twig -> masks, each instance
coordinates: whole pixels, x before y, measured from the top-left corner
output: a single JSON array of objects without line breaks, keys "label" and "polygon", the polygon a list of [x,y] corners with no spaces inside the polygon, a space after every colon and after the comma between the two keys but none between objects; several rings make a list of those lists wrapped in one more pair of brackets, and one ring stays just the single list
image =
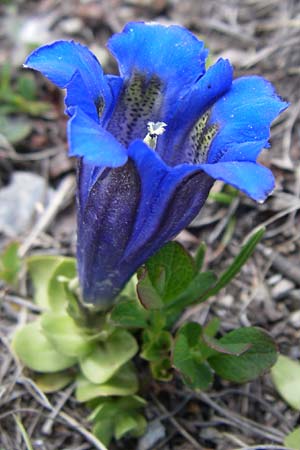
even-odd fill
[{"label": "twig", "polygon": [[289,207],[281,211],[273,216],[269,219],[261,223],[256,227],[244,238],[243,243],[246,243],[252,235],[253,235],[262,227],[266,227],[274,222],[291,213],[300,209],[300,201],[297,199],[294,204],[293,204]]},{"label": "twig", "polygon": [[[86,438],[86,440],[94,446],[96,450],[108,450],[101,442],[80,424],[80,423],[70,416],[62,411],[60,411],[56,416],[63,419],[70,427],[74,429]],[[18,382],[23,384],[28,387],[29,386],[34,389],[30,390],[30,392],[37,401],[44,407],[49,410],[53,413],[57,411],[49,401],[46,396],[42,393],[36,384],[30,379],[24,378],[19,378]]]},{"label": "twig", "polygon": [[239,196],[238,198],[237,196],[231,203],[228,209],[227,213],[219,222],[216,226],[215,228],[210,234],[208,238],[208,244],[212,244],[220,235],[223,231],[227,225],[232,216],[234,215],[237,209],[240,202]]},{"label": "twig", "polygon": [[73,195],[75,187],[75,177],[72,175],[68,175],[62,182],[58,189],[55,193],[53,197],[52,201],[46,209],[43,214],[33,228],[31,232],[19,249],[19,256],[23,258],[31,247],[38,236],[42,232],[48,227],[58,212],[66,198],[70,198],[70,195]]},{"label": "twig", "polygon": [[166,414],[166,418],[175,426],[182,436],[183,436],[193,445],[195,449],[202,450],[203,450],[202,447],[186,430],[171,414],[164,406],[165,405],[161,404],[157,398],[153,397],[154,400],[160,410],[165,414]]},{"label": "twig", "polygon": [[282,432],[278,430],[265,427],[259,424],[254,423],[250,420],[245,418],[241,418],[224,408],[214,401],[207,395],[202,392],[200,393],[195,393],[195,396],[207,404],[215,410],[224,417],[229,419],[232,423],[238,426],[248,430],[261,437],[266,438],[278,443],[282,443],[285,436]]},{"label": "twig", "polygon": [[68,399],[69,399],[73,392],[75,387],[75,386],[74,382],[69,388],[62,392],[62,396],[53,409],[48,418],[45,422],[42,428],[42,432],[47,435],[51,434],[52,428],[56,417]]},{"label": "twig", "polygon": [[293,450],[293,449],[285,447],[273,445],[267,445],[261,444],[263,445],[257,444],[259,445],[254,446],[238,448],[232,450]]},{"label": "twig", "polygon": [[15,304],[26,308],[34,312],[42,312],[45,310],[44,309],[30,301],[14,295],[5,295],[3,298],[6,302]]},{"label": "twig", "polygon": [[246,392],[241,389],[231,388],[229,388],[225,390],[216,394],[212,394],[209,398],[221,398],[225,396],[230,395],[230,396],[235,395],[244,396],[257,402],[263,406],[267,411],[271,412],[273,416],[277,418],[281,424],[281,425],[285,427],[284,432],[289,433],[291,430],[287,423],[285,418],[280,412],[275,409],[269,404],[264,400],[260,398],[256,395],[248,392]]}]

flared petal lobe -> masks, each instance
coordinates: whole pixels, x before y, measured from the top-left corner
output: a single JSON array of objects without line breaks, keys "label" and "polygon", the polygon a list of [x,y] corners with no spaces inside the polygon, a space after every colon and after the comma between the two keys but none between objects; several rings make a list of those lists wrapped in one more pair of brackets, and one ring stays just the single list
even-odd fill
[{"label": "flared petal lobe", "polygon": [[127,149],[118,142],[111,134],[92,119],[78,107],[75,108],[71,107],[72,117],[68,124],[68,137],[70,149],[69,156],[83,157],[87,163],[92,164],[96,166],[117,167],[124,165],[127,160]]},{"label": "flared petal lobe", "polygon": [[41,47],[33,51],[26,60],[24,66],[41,72],[47,78],[59,87],[67,89],[66,106],[80,106],[85,113],[96,120],[98,120],[99,115],[105,113],[106,115],[110,112],[113,105],[113,96],[109,81],[104,74],[101,66],[94,54],[86,47],[78,43],[71,41],[57,41],[52,44]]},{"label": "flared petal lobe", "polygon": [[204,43],[200,41],[190,32],[186,29],[180,26],[174,25],[168,27],[155,23],[132,22],[127,24],[122,32],[113,36],[108,43],[108,48],[118,61],[121,76],[126,80],[132,77],[133,73],[142,73],[149,79],[154,75],[164,83],[165,89],[180,92],[192,84],[205,73],[205,61],[209,52],[204,47]]},{"label": "flared petal lobe", "polygon": [[269,146],[270,128],[271,124],[276,117],[288,107],[288,103],[281,100],[276,94],[273,86],[266,80],[258,76],[237,78],[233,83],[231,89],[214,104],[210,118],[210,123],[217,124],[219,131],[212,142],[208,156],[207,162],[211,164],[221,161],[223,162],[232,161],[251,161],[255,162],[262,148]]}]

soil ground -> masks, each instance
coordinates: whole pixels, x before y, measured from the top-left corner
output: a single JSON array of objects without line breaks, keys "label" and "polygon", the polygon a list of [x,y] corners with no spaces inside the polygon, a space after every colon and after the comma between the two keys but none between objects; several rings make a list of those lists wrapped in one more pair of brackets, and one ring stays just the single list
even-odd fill
[{"label": "soil ground", "polygon": [[[272,82],[282,97],[290,102],[290,107],[273,126],[271,142],[272,148],[262,156],[263,163],[272,169],[276,177],[276,190],[264,204],[259,205],[240,194],[230,206],[209,202],[191,227],[180,234],[178,239],[192,251],[202,239],[209,247],[206,264],[218,272],[227,266],[246,236],[258,225],[267,225],[265,237],[236,280],[209,303],[188,311],[185,316],[202,323],[214,314],[221,318],[223,332],[240,326],[255,325],[268,330],[277,342],[281,353],[300,359],[300,213],[300,135],[299,131],[300,95],[300,3],[296,0],[143,0],[63,1],[51,0],[29,1],[18,0],[0,2],[0,65],[10,64],[13,87],[22,75],[21,65],[33,44],[44,44],[59,38],[78,40],[88,45],[98,56],[107,72],[116,71],[115,64],[105,49],[105,43],[112,33],[119,32],[125,23],[132,20],[150,20],[167,24],[178,23],[187,27],[205,40],[214,61],[220,56],[229,58],[235,67],[235,75],[261,74]],[[273,386],[268,374],[254,382],[239,386],[218,380],[208,393],[189,392],[177,379],[172,384],[154,383],[144,394],[149,402],[146,413],[153,426],[151,435],[157,438],[151,446],[130,439],[112,444],[111,449],[153,449],[176,450],[203,449],[230,450],[239,448],[274,449],[283,446],[284,435],[299,423],[299,413],[292,410],[280,399]],[[15,174],[25,172],[31,176],[30,183],[42,183],[44,195],[38,198],[24,190],[23,210],[18,211],[17,220],[1,230],[1,248],[12,239],[19,239],[26,254],[38,252],[75,254],[74,163],[67,158],[67,150],[62,95],[40,76],[34,75],[38,99],[51,105],[47,111],[37,115],[14,111],[11,116],[13,127],[23,135],[0,141],[0,194],[12,181]],[[23,450],[27,448],[13,415],[18,414],[29,436],[34,450],[91,450],[97,448],[91,441],[87,410],[75,402],[73,385],[60,394],[42,397],[10,352],[9,340],[17,326],[31,319],[35,313],[24,284],[16,292],[1,283],[0,362],[0,449]],[[43,205],[50,194],[50,203],[56,201],[52,213],[41,228],[36,225],[45,212]],[[7,208],[15,208],[13,191],[10,195]],[[5,207],[3,203],[0,210],[4,217]]]}]

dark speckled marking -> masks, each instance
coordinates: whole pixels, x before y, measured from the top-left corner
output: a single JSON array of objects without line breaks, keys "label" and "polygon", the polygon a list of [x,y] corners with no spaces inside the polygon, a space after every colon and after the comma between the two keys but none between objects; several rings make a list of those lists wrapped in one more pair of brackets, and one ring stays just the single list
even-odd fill
[{"label": "dark speckled marking", "polygon": [[120,96],[118,103],[108,126],[108,130],[123,144],[126,146],[134,139],[143,139],[147,133],[147,125],[150,120],[155,120],[161,101],[161,81],[156,77],[152,77],[148,82],[142,74],[135,74],[124,89]]},{"label": "dark speckled marking", "polygon": [[97,109],[98,116],[100,119],[102,115],[105,107],[105,103],[103,98],[101,97],[99,97],[96,102],[95,104]]},{"label": "dark speckled marking", "polygon": [[212,141],[216,134],[218,130],[218,125],[214,124],[208,126],[207,124],[209,117],[209,111],[199,118],[197,122],[193,128],[190,134],[190,145],[192,149],[189,155],[190,157],[193,156],[193,163],[196,164],[205,162],[208,151]]}]

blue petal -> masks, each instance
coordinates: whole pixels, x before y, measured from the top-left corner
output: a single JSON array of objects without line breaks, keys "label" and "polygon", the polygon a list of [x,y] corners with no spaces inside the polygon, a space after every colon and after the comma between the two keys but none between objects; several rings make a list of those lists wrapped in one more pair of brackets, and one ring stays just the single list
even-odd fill
[{"label": "blue petal", "polygon": [[108,48],[118,61],[120,73],[125,79],[129,79],[134,72],[140,72],[146,75],[147,78],[155,75],[161,80],[166,82],[179,92],[186,86],[195,82],[205,71],[205,62],[208,52],[204,47],[204,43],[198,40],[194,35],[184,28],[179,26],[173,25],[168,27],[154,23],[147,23],[138,22],[127,24],[122,33],[114,35],[108,42]]},{"label": "blue petal", "polygon": [[196,167],[187,164],[172,168],[167,166],[156,153],[140,141],[136,141],[129,148],[129,156],[134,162],[141,177],[141,198],[135,222],[134,230],[124,256],[124,260],[134,257],[140,264],[166,242],[171,239],[190,223],[205,202],[209,191],[213,183],[212,179]]},{"label": "blue petal", "polygon": [[269,169],[254,162],[240,161],[234,161],[230,162],[221,162],[213,164],[204,164],[197,166],[210,176],[215,179],[221,180],[237,188],[258,202],[263,202],[266,198],[273,190],[275,186],[273,174]]},{"label": "blue petal", "polygon": [[66,103],[67,107],[79,105],[88,115],[96,119],[98,116],[98,106],[103,98],[106,109],[111,109],[112,97],[110,88],[100,64],[94,54],[86,47],[78,43],[71,41],[57,41],[52,44],[41,47],[33,51],[26,60],[24,66],[39,71],[60,88],[67,88],[67,92]]},{"label": "blue petal", "polygon": [[270,134],[270,128],[271,122],[289,105],[277,96],[272,85],[261,77],[255,76],[238,78],[233,82],[232,87],[224,96],[217,101],[213,107],[210,122],[219,125],[219,130],[211,145],[208,158],[208,162],[227,161],[255,161],[262,148],[268,146],[268,141]]},{"label": "blue petal", "polygon": [[72,116],[68,123],[68,133],[70,152],[69,151],[70,156],[83,157],[85,161],[96,166],[117,167],[124,165],[128,158],[126,148],[121,145],[112,135],[87,115],[87,114],[77,107],[70,109]]},{"label": "blue petal", "polygon": [[167,108],[163,116],[167,126],[165,133],[159,138],[158,143],[157,151],[165,162],[172,166],[174,165],[191,162],[190,157],[191,152],[189,138],[189,134],[193,126],[200,117],[224,94],[229,90],[232,84],[233,69],[228,60],[219,59],[215,64],[211,66],[205,74],[183,95],[179,95],[176,103],[166,104]]},{"label": "blue petal", "polygon": [[[124,285],[142,263],[190,222],[198,212],[206,199],[213,180],[198,168],[189,165],[173,168],[166,166],[156,153],[141,141],[136,141],[129,148],[130,156],[126,165],[116,169],[106,169],[93,185],[83,206],[79,208],[78,225],[78,259],[79,273],[85,301],[95,303],[104,308],[111,304]],[[80,177],[80,183],[85,180]]]}]

